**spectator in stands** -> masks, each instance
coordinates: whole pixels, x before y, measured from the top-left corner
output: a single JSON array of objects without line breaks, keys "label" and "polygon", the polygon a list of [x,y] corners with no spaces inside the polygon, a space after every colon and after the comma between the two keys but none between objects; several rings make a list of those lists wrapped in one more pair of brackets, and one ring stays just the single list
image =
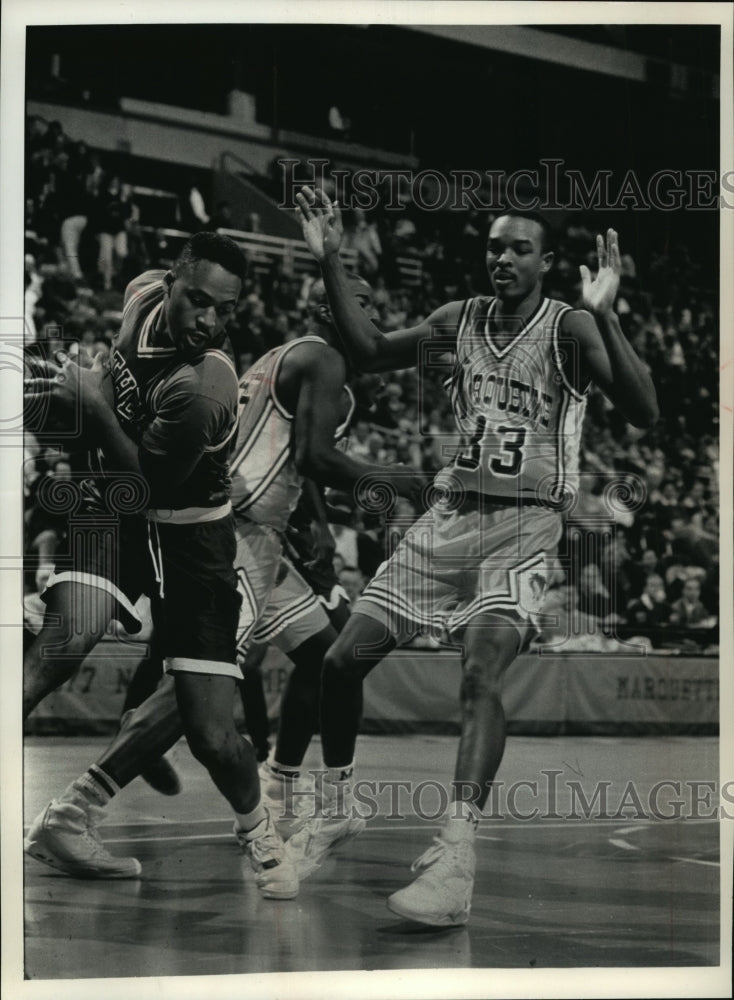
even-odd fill
[{"label": "spectator in stands", "polygon": [[60,237],[64,255],[71,275],[76,280],[83,280],[83,275],[79,258],[79,249],[82,233],[87,225],[89,206],[84,179],[74,170],[68,152],[61,150],[54,159],[54,189],[61,220]]},{"label": "spectator in stands", "polygon": [[701,589],[699,581],[695,579],[687,579],[683,585],[682,596],[672,604],[670,619],[671,623],[685,627],[697,628],[710,627],[715,624],[716,618],[709,613],[700,599]]},{"label": "spectator in stands", "polygon": [[605,618],[611,614],[613,610],[612,593],[603,578],[600,567],[595,563],[591,562],[582,567],[577,580],[578,597],[577,606],[580,612],[594,618]]},{"label": "spectator in stands", "polygon": [[683,498],[681,505],[683,508],[694,512],[700,511],[705,512],[707,507],[706,492],[706,483],[701,479],[697,479],[693,483],[690,489]]},{"label": "spectator in stands", "polygon": [[378,398],[372,422],[380,427],[390,430],[394,430],[398,428],[400,418],[405,408],[402,399],[403,391],[399,383],[391,382],[384,387],[384,391]]},{"label": "spectator in stands", "polygon": [[34,343],[38,336],[36,325],[36,307],[41,295],[43,284],[43,280],[37,270],[35,259],[32,254],[26,254],[24,261],[24,307],[26,344]]},{"label": "spectator in stands", "polygon": [[376,224],[367,220],[365,213],[361,208],[354,208],[352,215],[352,219],[346,223],[342,245],[346,249],[356,250],[358,271],[368,279],[372,279],[377,273],[380,267],[380,259],[382,255],[382,248]]},{"label": "spectator in stands", "polygon": [[123,186],[119,177],[115,175],[110,178],[105,187],[99,200],[96,220],[99,249],[97,268],[102,280],[103,291],[111,290],[114,278],[119,272],[128,254],[127,230],[133,215],[133,205],[130,198],[130,190],[128,186]]},{"label": "spectator in stands", "polygon": [[361,418],[356,420],[350,432],[348,444],[348,453],[352,456],[356,458],[366,459],[369,454],[369,447],[370,423],[366,420]]},{"label": "spectator in stands", "polygon": [[67,536],[67,514],[55,513],[49,501],[52,492],[45,487],[59,482],[70,481],[72,476],[72,467],[67,457],[56,457],[48,471],[34,479],[30,486],[30,493],[26,505],[25,516],[27,545],[26,552],[35,556],[36,565],[35,574],[35,588],[37,592],[43,591],[60,549]]},{"label": "spectator in stands", "polygon": [[671,612],[671,607],[667,600],[663,579],[659,575],[651,574],[647,579],[640,597],[630,602],[627,608],[627,620],[629,624],[643,628],[655,628],[668,623]]},{"label": "spectator in stands", "polygon": [[652,548],[646,548],[641,554],[639,559],[631,561],[625,566],[630,583],[630,593],[641,593],[644,587],[645,581],[652,574],[661,575],[660,559],[657,553]]}]

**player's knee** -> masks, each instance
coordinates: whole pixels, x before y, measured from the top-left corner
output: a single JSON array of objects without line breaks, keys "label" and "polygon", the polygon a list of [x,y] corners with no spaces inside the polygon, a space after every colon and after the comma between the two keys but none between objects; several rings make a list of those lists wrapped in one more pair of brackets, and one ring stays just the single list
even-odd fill
[{"label": "player's knee", "polygon": [[500,697],[501,693],[503,670],[498,667],[496,663],[475,657],[470,657],[464,664],[460,693],[462,703],[466,705],[479,701]]},{"label": "player's knee", "polygon": [[228,732],[222,727],[204,724],[191,726],[186,734],[190,750],[195,759],[209,770],[216,769],[228,760],[232,753],[232,747]]},{"label": "player's knee", "polygon": [[352,649],[341,643],[337,642],[329,650],[324,657],[323,664],[323,674],[326,681],[358,682],[362,680],[362,673],[359,662],[354,656]]}]

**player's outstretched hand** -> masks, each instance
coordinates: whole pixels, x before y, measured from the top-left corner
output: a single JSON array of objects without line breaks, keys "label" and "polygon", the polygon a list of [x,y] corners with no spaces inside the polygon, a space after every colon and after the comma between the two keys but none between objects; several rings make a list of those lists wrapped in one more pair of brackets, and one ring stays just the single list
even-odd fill
[{"label": "player's outstretched hand", "polygon": [[584,264],[580,268],[583,306],[591,312],[607,312],[612,309],[618,291],[621,271],[621,261],[617,231],[609,229],[605,239],[601,234],[597,235],[598,272],[593,279],[589,270]]},{"label": "player's outstretched hand", "polygon": [[320,262],[328,256],[338,252],[343,234],[343,227],[340,208],[337,202],[332,202],[322,190],[304,186],[296,196],[297,210],[302,227],[305,241],[316,260]]}]

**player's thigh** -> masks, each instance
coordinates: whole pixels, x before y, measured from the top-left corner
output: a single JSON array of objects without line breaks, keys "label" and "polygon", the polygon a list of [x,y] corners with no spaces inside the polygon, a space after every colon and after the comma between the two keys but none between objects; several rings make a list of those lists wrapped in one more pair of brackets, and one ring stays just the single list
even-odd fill
[{"label": "player's thigh", "polygon": [[330,670],[355,671],[364,675],[381,661],[397,644],[383,622],[359,612],[353,612],[326,656],[324,665]]},{"label": "player's thigh", "polygon": [[[274,590],[277,586],[279,575],[282,571],[282,544],[278,535],[270,528],[238,519],[236,523],[236,548],[234,560],[234,571],[237,585],[241,599],[236,630],[236,646],[239,654],[244,654],[255,633]],[[271,636],[258,637],[257,642],[268,642]]]},{"label": "player's thigh", "polygon": [[113,594],[101,587],[72,580],[55,582],[46,592],[44,598],[46,606],[41,634],[45,640],[52,638],[62,645],[75,647],[78,651],[91,649],[104,634],[111,621],[117,602]]},{"label": "player's thigh", "polygon": [[178,671],[174,674],[176,698],[185,733],[189,739],[217,742],[234,729],[233,707],[235,696],[235,678],[227,676]]}]

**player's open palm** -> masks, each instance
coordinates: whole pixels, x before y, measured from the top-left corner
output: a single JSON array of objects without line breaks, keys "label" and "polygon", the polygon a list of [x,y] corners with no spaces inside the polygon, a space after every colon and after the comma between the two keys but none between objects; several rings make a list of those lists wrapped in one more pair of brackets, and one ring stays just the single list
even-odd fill
[{"label": "player's open palm", "polygon": [[313,256],[319,261],[332,254],[338,252],[342,240],[343,228],[341,213],[338,203],[331,201],[322,190],[305,187],[296,195],[297,209],[301,223],[305,240]]},{"label": "player's open palm", "polygon": [[580,269],[582,281],[582,298],[584,307],[593,312],[604,312],[612,309],[618,291],[621,271],[621,261],[617,231],[608,229],[605,242],[603,235],[597,235],[598,272],[593,279],[587,266],[582,265]]}]

